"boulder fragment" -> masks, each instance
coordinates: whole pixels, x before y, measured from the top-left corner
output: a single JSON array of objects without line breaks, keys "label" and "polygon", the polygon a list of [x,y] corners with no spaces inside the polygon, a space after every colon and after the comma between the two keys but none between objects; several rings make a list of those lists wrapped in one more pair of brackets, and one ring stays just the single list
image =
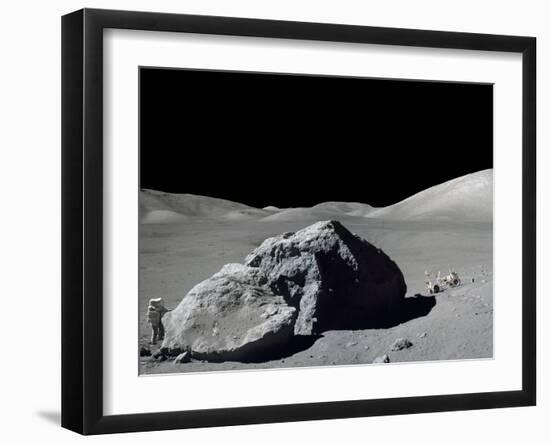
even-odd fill
[{"label": "boulder fragment", "polygon": [[228,264],[210,278],[198,284],[185,296],[177,307],[164,315],[163,320],[166,331],[162,349],[170,355],[177,355],[187,351],[196,359],[211,361],[222,361],[229,360],[244,361],[259,353],[268,353],[279,347],[283,347],[292,338],[296,317],[296,309],[290,306],[267,285],[267,279],[259,269],[248,267],[241,264]]}]

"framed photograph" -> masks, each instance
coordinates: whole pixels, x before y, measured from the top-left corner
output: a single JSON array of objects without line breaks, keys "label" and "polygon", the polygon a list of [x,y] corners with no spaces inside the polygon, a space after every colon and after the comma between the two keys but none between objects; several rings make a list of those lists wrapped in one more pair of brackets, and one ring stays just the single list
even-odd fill
[{"label": "framed photograph", "polygon": [[535,87],[536,39],[524,37],[234,18],[84,9],[62,17],[62,284],[62,426],[83,434],[93,434],[536,405],[536,342]]}]

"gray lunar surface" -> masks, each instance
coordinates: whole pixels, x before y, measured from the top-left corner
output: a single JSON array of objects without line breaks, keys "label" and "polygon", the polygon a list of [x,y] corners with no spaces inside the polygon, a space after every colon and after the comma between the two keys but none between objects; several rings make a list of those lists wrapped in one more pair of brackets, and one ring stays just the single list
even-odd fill
[{"label": "gray lunar surface", "polygon": [[[486,170],[455,179],[421,192],[397,204],[384,208],[373,208],[367,204],[350,202],[322,202],[310,208],[278,208],[272,206],[260,209],[224,200],[188,194],[169,194],[143,189],[140,194],[139,295],[139,348],[148,348],[154,356],[162,345],[149,345],[150,331],[146,315],[149,298],[162,297],[170,312],[165,315],[166,339],[176,340],[181,350],[194,349],[195,354],[189,363],[174,364],[174,359],[163,360],[144,355],[140,358],[140,374],[144,374],[361,364],[370,364],[381,356],[387,356],[391,364],[398,362],[490,358],[493,354],[493,287],[492,170]],[[398,268],[404,280],[400,314],[380,323],[328,325],[313,334],[300,336],[276,352],[264,352],[252,345],[266,335],[281,338],[296,326],[299,313],[283,302],[279,295],[270,293],[250,268],[258,268],[269,276],[278,266],[265,258],[266,240],[284,242],[283,233],[295,233],[318,222],[334,220],[358,237],[366,240],[375,250],[380,249]],[[434,295],[427,292],[425,271],[447,274],[450,268],[459,274],[462,284]],[[235,276],[232,284],[256,287],[255,297],[247,300],[243,291],[233,291],[231,286],[213,284],[220,272]],[[221,316],[216,314],[216,305],[201,304],[205,294],[214,294],[232,307]],[[239,324],[243,331],[256,331],[247,338],[245,334],[224,334],[224,328],[233,330],[235,324]],[[208,354],[213,349],[224,350],[215,362]],[[189,322],[182,305],[197,318]],[[410,342],[406,347],[393,346],[399,340]],[[300,269],[307,259],[293,268]]]}]

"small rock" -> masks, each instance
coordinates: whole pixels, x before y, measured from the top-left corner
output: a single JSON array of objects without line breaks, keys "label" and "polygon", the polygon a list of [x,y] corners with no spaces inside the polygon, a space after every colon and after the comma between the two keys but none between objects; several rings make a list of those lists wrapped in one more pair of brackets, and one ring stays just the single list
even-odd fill
[{"label": "small rock", "polygon": [[163,361],[167,360],[168,356],[163,353],[159,350],[159,351],[154,352],[151,357],[152,360]]},{"label": "small rock", "polygon": [[427,336],[427,332],[424,332],[420,334],[419,337],[420,338],[425,338]]},{"label": "small rock", "polygon": [[357,345],[359,343],[355,342],[348,342],[345,346],[345,348],[349,348]]},{"label": "small rock", "polygon": [[410,347],[414,344],[407,339],[405,338],[399,338],[395,340],[395,341],[392,345],[391,350],[394,351],[398,351],[409,348]]},{"label": "small rock", "polygon": [[152,359],[163,361],[167,360],[167,355],[160,350],[156,350],[152,355]]},{"label": "small rock", "polygon": [[390,363],[390,359],[388,355],[386,354],[383,355],[378,357],[374,359],[372,363],[374,364],[389,363]]},{"label": "small rock", "polygon": [[140,356],[143,357],[147,356],[151,356],[151,352],[150,349],[143,347],[141,347],[140,350]]},{"label": "small rock", "polygon": [[174,364],[180,364],[187,363],[191,361],[191,355],[190,353],[186,351],[178,355],[174,361]]},{"label": "small rock", "polygon": [[365,345],[364,348],[364,350],[369,350],[370,349],[369,345]]}]

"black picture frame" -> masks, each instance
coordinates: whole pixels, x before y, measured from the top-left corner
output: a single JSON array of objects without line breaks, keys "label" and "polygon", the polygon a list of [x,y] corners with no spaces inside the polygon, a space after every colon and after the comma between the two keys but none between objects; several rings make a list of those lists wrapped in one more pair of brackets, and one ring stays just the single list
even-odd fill
[{"label": "black picture frame", "polygon": [[[83,9],[64,16],[62,20],[62,426],[82,434],[97,434],[342,418],[525,406],[536,404],[536,88],[536,38],[527,37],[432,31],[237,18],[89,9]],[[103,410],[103,317],[103,186],[102,182],[103,166],[103,30],[108,28],[292,39],[507,52],[522,54],[523,83],[522,112],[523,231],[522,236],[522,389],[514,391],[476,393],[298,404],[284,404],[249,407],[105,416]]]}]

